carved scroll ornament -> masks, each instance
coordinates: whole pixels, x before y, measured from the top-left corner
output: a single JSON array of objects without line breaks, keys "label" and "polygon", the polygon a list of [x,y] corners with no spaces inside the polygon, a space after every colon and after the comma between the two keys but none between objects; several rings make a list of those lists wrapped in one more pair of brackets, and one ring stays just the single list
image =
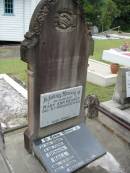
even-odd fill
[{"label": "carved scroll ornament", "polygon": [[29,30],[30,31],[25,34],[25,38],[21,45],[21,49],[20,51],[23,62],[24,61],[28,63],[29,59],[31,56],[31,50],[37,45],[39,37],[41,31],[41,27],[45,20],[47,15],[48,15],[50,6],[55,4],[58,1],[56,0],[43,0],[45,1],[41,1],[37,7],[32,18]]}]

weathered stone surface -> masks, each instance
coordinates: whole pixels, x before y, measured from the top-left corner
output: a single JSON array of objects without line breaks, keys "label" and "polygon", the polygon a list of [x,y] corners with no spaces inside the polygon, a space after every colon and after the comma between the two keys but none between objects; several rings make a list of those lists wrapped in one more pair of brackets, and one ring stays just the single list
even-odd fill
[{"label": "weathered stone surface", "polygon": [[125,67],[121,67],[118,74],[116,85],[113,97],[113,100],[122,105],[130,103],[130,97],[127,98],[126,83],[126,72],[130,71],[130,68]]},{"label": "weathered stone surface", "polygon": [[0,168],[2,172],[3,173],[10,173],[7,166],[4,161],[3,157],[2,157],[0,153]]},{"label": "weathered stone surface", "polygon": [[[27,115],[27,100],[21,95],[12,87],[3,79],[0,79],[0,122],[1,122],[5,123],[7,128],[9,127],[10,128],[14,118],[16,122],[16,118],[18,123],[19,120],[19,124],[22,124],[21,120],[23,119],[27,119],[25,118]],[[15,122],[14,124],[13,127],[16,126],[17,126]]]},{"label": "weathered stone surface", "polygon": [[99,101],[96,95],[88,95],[85,99],[84,107],[88,109],[85,110],[85,112],[88,118],[92,119],[98,117],[98,111],[97,107],[99,106]]},{"label": "weathered stone surface", "polygon": [[[99,121],[101,122],[106,126],[113,131],[114,131],[114,133],[118,135],[122,138],[129,143],[130,143],[130,131],[125,128],[119,124],[108,117],[101,113],[100,112],[98,119],[99,117]],[[103,102],[100,104],[101,106],[102,107],[107,111],[113,114],[113,116],[117,117],[121,120],[126,122],[126,123],[130,124],[130,108],[124,110],[118,109],[120,108],[120,104],[117,103],[112,100],[105,102]]]},{"label": "weathered stone surface", "polygon": [[[89,51],[88,51],[90,36],[86,26],[82,11],[79,5],[77,0],[42,0],[37,7],[33,15],[30,26],[29,31],[25,36],[25,40],[23,42],[21,46],[21,54],[22,60],[28,63],[28,73],[29,79],[28,83],[29,93],[29,110],[28,115],[29,123],[29,127],[25,134],[26,141],[28,136],[30,143],[32,139],[40,137],[46,136],[50,134],[72,126],[84,121],[84,108],[83,106],[84,100],[86,79],[87,65]],[[50,126],[44,128],[40,128],[40,96],[43,94],[57,91],[72,88],[80,86],[83,86],[81,101],[80,115],[75,117]]]}]

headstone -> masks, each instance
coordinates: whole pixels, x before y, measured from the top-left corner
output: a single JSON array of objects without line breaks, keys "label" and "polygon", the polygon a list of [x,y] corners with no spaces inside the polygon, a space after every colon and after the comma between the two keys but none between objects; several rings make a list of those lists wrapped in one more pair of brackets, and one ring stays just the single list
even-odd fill
[{"label": "headstone", "polygon": [[82,11],[76,1],[70,0],[42,0],[37,7],[32,17],[29,32],[25,34],[25,39],[22,43],[21,50],[21,54],[22,60],[28,63],[28,97],[29,101],[28,108],[28,114],[29,126],[25,134],[25,145],[27,149],[31,148],[30,142],[34,139],[48,135],[73,126],[79,123],[84,121],[84,106],[83,108],[84,100],[86,79],[88,56],[88,43],[89,37],[87,33],[87,28],[84,19]]},{"label": "headstone", "polygon": [[[53,167],[51,168],[48,164],[55,166],[55,172],[60,173],[72,172],[95,159],[104,154],[104,152],[95,139],[92,140],[93,146],[91,151],[93,151],[91,155],[85,155],[83,154],[89,152],[90,147],[86,148],[85,146],[90,145],[89,140],[84,140],[85,136],[89,133],[86,129],[84,123],[85,121],[84,104],[86,77],[88,61],[90,41],[90,35],[85,22],[83,13],[78,0],[42,0],[38,5],[32,17],[29,32],[25,35],[25,39],[22,43],[21,50],[21,54],[22,60],[28,63],[28,117],[29,123],[28,128],[24,133],[25,148],[30,152],[33,150],[37,156],[46,168],[48,172],[53,173]],[[79,150],[81,140],[77,141],[81,135],[82,137],[82,146],[83,150],[81,153],[76,151]],[[58,165],[63,161],[64,159],[64,164]],[[66,162],[66,167],[63,166]],[[74,156],[71,158],[68,156]]]},{"label": "headstone", "polygon": [[99,32],[99,30],[97,26],[93,26],[92,29],[92,34],[98,34]]},{"label": "headstone", "polygon": [[126,72],[126,94],[127,98],[130,98],[130,71]]},{"label": "headstone", "polygon": [[113,100],[122,105],[129,104],[130,104],[130,75],[129,77],[130,72],[130,68],[125,67],[121,67],[118,74],[116,85],[113,97]]}]

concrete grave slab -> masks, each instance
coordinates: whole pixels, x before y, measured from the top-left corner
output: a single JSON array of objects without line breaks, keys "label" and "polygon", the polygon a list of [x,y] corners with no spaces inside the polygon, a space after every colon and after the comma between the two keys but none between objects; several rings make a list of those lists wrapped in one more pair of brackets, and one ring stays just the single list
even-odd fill
[{"label": "concrete grave slab", "polygon": [[107,61],[113,63],[115,63],[126,66],[126,67],[130,67],[130,52],[122,51],[119,49],[110,49],[108,50],[104,50],[102,56],[102,60]]},{"label": "concrete grave slab", "polygon": [[3,128],[11,128],[16,127],[22,125],[26,123],[27,109],[27,91],[20,85],[7,75],[5,74],[1,74],[0,77],[0,120],[2,124]]},{"label": "concrete grave slab", "polygon": [[[127,123],[130,124],[130,108],[123,110],[120,109],[121,105],[120,104],[115,102],[112,100],[109,101],[101,103],[101,107],[102,107],[106,110],[113,114],[113,116],[119,117],[119,118],[123,120]],[[112,129],[115,133],[116,134],[120,136],[120,137],[128,142],[130,142],[130,131],[118,124],[108,117],[107,118],[104,114],[100,113],[98,118],[101,123],[102,123],[110,129]]]},{"label": "concrete grave slab", "polygon": [[112,74],[110,69],[110,65],[105,63],[101,62],[91,59],[89,59],[89,64],[88,68],[87,81],[100,86],[105,86],[103,87],[109,86],[113,84],[115,84],[117,76],[117,74]]}]

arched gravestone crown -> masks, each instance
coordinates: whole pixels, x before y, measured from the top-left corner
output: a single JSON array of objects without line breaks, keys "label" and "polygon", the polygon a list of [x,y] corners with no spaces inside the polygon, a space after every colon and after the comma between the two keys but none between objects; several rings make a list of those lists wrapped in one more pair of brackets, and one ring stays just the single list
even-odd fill
[{"label": "arched gravestone crown", "polygon": [[[21,56],[22,60],[28,63],[28,95],[29,102],[28,107],[28,113],[29,125],[27,130],[25,133],[25,143],[26,147],[31,140],[40,137],[46,136],[52,133],[54,133],[63,129],[71,127],[79,123],[84,121],[84,111],[83,106],[85,91],[86,76],[88,56],[88,42],[89,38],[83,15],[83,13],[77,0],[42,0],[38,5],[34,12],[30,25],[29,32],[26,32],[25,39],[22,43],[21,48]],[[56,111],[54,114],[50,112],[49,117],[47,113],[47,118],[52,116],[54,118],[52,123],[43,126],[44,128],[40,125],[42,119],[44,123],[44,113],[41,114],[41,109],[42,105],[41,100],[45,99],[47,94],[53,95],[53,98],[60,93],[62,96],[64,91],[70,93],[72,97],[76,97],[71,93],[80,93],[79,103],[77,105],[75,102],[75,110],[79,107],[79,111],[74,110],[74,105],[71,107],[68,106],[67,110],[70,114],[72,108],[72,115],[67,118],[62,114],[66,113],[64,108],[60,110],[61,112],[61,119],[57,121],[54,117],[55,117]],[[54,104],[48,106],[48,109],[53,109]],[[72,103],[70,101],[70,106]]]},{"label": "arched gravestone crown", "polygon": [[[21,50],[21,56],[23,61],[27,62],[31,59],[32,55],[32,53],[30,57],[29,54],[29,50],[32,51],[31,49],[32,49],[38,44],[39,40],[39,36],[41,32],[42,27],[44,27],[45,22],[47,19],[51,20],[53,26],[58,32],[58,30],[62,32],[70,32],[74,30],[74,28],[75,30],[77,25],[76,20],[77,15],[81,15],[79,16],[83,18],[81,19],[84,20],[83,12],[80,6],[79,0],[72,0],[73,5],[77,8],[74,9],[74,7],[72,10],[72,6],[68,8],[66,3],[65,0],[63,5],[66,5],[66,9],[65,7],[63,7],[55,12],[52,10],[54,6],[56,6],[58,0],[42,0],[39,4],[35,10],[30,24],[29,30],[30,31],[25,34],[25,39],[22,43]],[[51,18],[48,17],[49,15],[50,12],[52,14]],[[54,12],[56,14],[53,16]],[[78,6],[78,10],[77,7],[77,5]]]}]

